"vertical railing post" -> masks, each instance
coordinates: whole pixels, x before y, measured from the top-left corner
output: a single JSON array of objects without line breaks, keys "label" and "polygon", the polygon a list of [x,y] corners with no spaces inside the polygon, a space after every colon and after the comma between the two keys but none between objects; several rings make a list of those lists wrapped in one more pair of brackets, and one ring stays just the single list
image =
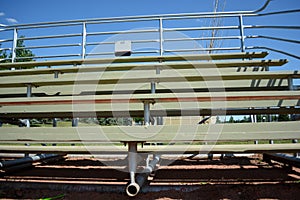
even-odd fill
[{"label": "vertical railing post", "polygon": [[17,47],[18,33],[17,28],[14,28],[13,34],[13,38],[12,51],[12,56],[11,60],[12,58],[12,63],[15,62],[16,58],[16,51]]},{"label": "vertical railing post", "polygon": [[86,22],[83,22],[82,27],[82,42],[81,47],[82,45],[81,55],[82,59],[84,59],[86,54],[86,38],[87,34],[86,29]]},{"label": "vertical railing post", "polygon": [[241,15],[239,15],[239,24],[240,34],[241,50],[243,52],[245,52],[245,40],[244,31],[243,16]]},{"label": "vertical railing post", "polygon": [[163,44],[163,19],[161,18],[159,18],[159,35],[160,49],[160,56],[162,56],[164,51]]}]

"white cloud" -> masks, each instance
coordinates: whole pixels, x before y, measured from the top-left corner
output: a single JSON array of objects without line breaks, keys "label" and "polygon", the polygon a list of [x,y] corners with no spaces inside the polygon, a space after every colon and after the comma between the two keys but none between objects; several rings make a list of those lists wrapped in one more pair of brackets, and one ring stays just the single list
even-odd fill
[{"label": "white cloud", "polygon": [[14,24],[19,22],[15,19],[13,18],[6,18],[6,21],[9,23]]},{"label": "white cloud", "polygon": [[4,16],[6,14],[4,12],[0,12],[0,16]]}]

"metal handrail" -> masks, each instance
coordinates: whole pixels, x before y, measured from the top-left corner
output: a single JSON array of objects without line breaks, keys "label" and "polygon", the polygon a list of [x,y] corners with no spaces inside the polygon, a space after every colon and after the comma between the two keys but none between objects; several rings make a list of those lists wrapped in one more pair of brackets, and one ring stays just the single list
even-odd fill
[{"label": "metal handrail", "polygon": [[10,28],[17,28],[31,26],[55,25],[64,24],[70,24],[70,25],[85,23],[101,21],[107,21],[111,22],[119,20],[123,21],[124,20],[132,20],[136,19],[140,21],[141,20],[146,19],[150,20],[162,18],[169,19],[167,18],[178,17],[184,17],[204,15],[218,15],[239,14],[252,14],[257,13],[262,11],[267,7],[271,0],[267,0],[262,7],[256,10],[250,11],[239,11],[219,12],[217,13],[213,12],[193,13],[187,13],[173,14],[153,15],[130,16],[119,17],[101,18],[86,19],[74,20],[59,21],[51,22],[33,23],[25,24],[21,24],[6,26],[5,27],[9,29]]},{"label": "metal handrail", "polygon": [[[271,1],[267,0],[261,8],[253,11],[206,12],[200,13],[188,13],[157,15],[131,16],[124,17],[102,18],[75,20],[25,24],[6,26],[1,26],[0,34],[4,32],[12,32],[12,38],[0,39],[0,45],[11,43],[10,46],[3,46],[0,50],[11,52],[12,57],[5,60],[17,61],[24,58],[18,58],[16,52],[23,49],[34,49],[32,50],[57,48],[62,49],[66,49],[69,51],[54,55],[39,55],[27,58],[36,59],[74,57],[80,57],[83,59],[87,56],[111,55],[115,52],[105,50],[102,52],[88,52],[88,48],[97,45],[113,45],[116,41],[99,39],[95,41],[88,40],[93,37],[115,36],[119,34],[123,35],[142,34],[153,34],[156,38],[145,38],[147,39],[135,38],[132,40],[132,44],[140,45],[148,43],[154,43],[158,45],[155,50],[136,49],[131,52],[134,54],[156,54],[163,55],[166,53],[178,53],[206,51],[211,53],[213,51],[243,51],[251,49],[265,49],[279,53],[299,59],[299,56],[272,47],[256,46],[246,46],[246,39],[252,39],[259,38],[291,43],[295,44],[299,44],[299,40],[295,40],[273,36],[259,35],[247,35],[245,31],[248,29],[268,29],[299,30],[300,26],[276,25],[245,25],[243,21],[245,17],[256,17],[281,14],[294,13],[300,12],[300,9],[280,11],[266,13],[262,13]],[[174,20],[207,19],[205,18],[231,18],[238,19],[238,25],[201,26],[166,27],[163,23]],[[140,29],[109,31],[99,31],[89,30],[90,26],[109,23],[138,22],[144,22],[149,21],[157,23],[157,26],[146,29]],[[195,43],[206,40],[231,40],[240,41],[239,48],[236,43],[226,47],[200,47],[196,45],[195,47],[181,47],[175,50],[167,46],[173,42],[182,42],[197,41]],[[60,27],[72,27],[81,28],[81,32],[74,33],[61,33],[53,35],[28,36],[19,38],[19,31],[23,31],[40,28],[57,28]],[[217,30],[239,30],[239,35],[221,36],[200,36],[198,31],[214,31]],[[192,32],[196,34],[185,37],[180,36],[168,38],[166,35],[175,32]],[[29,45],[25,47],[17,47],[17,39],[31,42],[32,41],[41,43]],[[67,42],[62,43],[58,42],[52,42],[52,40],[61,39],[65,37]],[[42,41],[50,43],[42,45]]]}]

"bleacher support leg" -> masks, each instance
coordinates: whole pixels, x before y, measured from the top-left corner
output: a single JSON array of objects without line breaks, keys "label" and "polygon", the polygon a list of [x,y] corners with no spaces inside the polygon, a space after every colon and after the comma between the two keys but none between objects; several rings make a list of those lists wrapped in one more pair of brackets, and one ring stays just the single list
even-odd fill
[{"label": "bleacher support leg", "polygon": [[126,188],[126,192],[128,195],[129,196],[134,196],[139,192],[140,188],[140,186],[136,183],[135,179],[135,175],[137,166],[137,142],[129,142],[128,145],[128,163],[130,179],[130,183]]}]

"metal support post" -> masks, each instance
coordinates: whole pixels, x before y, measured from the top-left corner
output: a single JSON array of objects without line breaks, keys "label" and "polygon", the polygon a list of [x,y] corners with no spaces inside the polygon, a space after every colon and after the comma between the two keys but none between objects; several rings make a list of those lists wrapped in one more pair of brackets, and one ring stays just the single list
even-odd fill
[{"label": "metal support post", "polygon": [[55,79],[58,78],[59,75],[59,71],[54,71],[54,77]]},{"label": "metal support post", "polygon": [[149,101],[145,101],[144,104],[144,125],[148,126],[149,124],[150,126],[150,105]]},{"label": "metal support post", "polygon": [[[79,118],[72,118],[72,127],[77,127],[78,125]],[[75,146],[74,142],[72,145],[71,143],[71,146]]]},{"label": "metal support post", "polygon": [[73,118],[72,121],[72,127],[77,127],[78,125],[78,123],[79,119],[77,118]]},{"label": "metal support post", "polygon": [[[257,116],[255,115],[250,115],[251,124],[252,123],[257,123]],[[258,144],[258,141],[256,140],[255,139],[254,144]],[[252,109],[251,107],[250,109]]]},{"label": "metal support post", "polygon": [[[27,95],[26,95],[29,99],[32,95],[32,85],[31,84],[27,84]],[[26,127],[30,127],[30,123],[29,119],[26,119]]]},{"label": "metal support post", "polygon": [[151,83],[151,94],[155,94],[156,90],[156,84],[153,80]]},{"label": "metal support post", "polygon": [[288,80],[288,84],[289,90],[293,91],[294,90],[293,81],[292,77],[289,77]]},{"label": "metal support post", "polygon": [[137,142],[129,142],[128,145],[128,163],[130,178],[130,184],[127,186],[126,191],[129,196],[134,196],[139,192],[140,188],[140,186],[136,183],[135,176],[137,165]]},{"label": "metal support post", "polygon": [[[158,67],[156,67],[156,74],[160,74],[161,69]],[[161,61],[160,62],[161,64]]]},{"label": "metal support post", "polygon": [[87,34],[86,29],[86,24],[87,23],[83,22],[82,33],[82,45],[81,43],[82,49],[81,54],[83,60],[85,58],[86,50],[86,38]]},{"label": "metal support post", "polygon": [[[55,118],[53,118],[53,127],[57,127],[57,119]],[[57,79],[59,75],[59,71],[54,71],[54,78]]]},{"label": "metal support post", "polygon": [[268,117],[268,122],[272,122],[272,114],[269,114]]},{"label": "metal support post", "polygon": [[[297,151],[295,154],[294,152],[294,157],[299,157],[299,153]],[[297,139],[293,139],[292,142],[293,143],[298,143],[298,140]]]},{"label": "metal support post", "polygon": [[31,84],[27,84],[27,97],[31,97],[32,95],[32,85]]},{"label": "metal support post", "polygon": [[57,127],[57,119],[55,118],[53,118],[52,123],[53,121],[52,125],[53,123],[53,127]]},{"label": "metal support post", "polygon": [[239,15],[239,21],[240,35],[241,39],[240,37],[241,45],[241,51],[244,52],[245,52],[245,40],[244,31],[243,16],[241,15]]}]

